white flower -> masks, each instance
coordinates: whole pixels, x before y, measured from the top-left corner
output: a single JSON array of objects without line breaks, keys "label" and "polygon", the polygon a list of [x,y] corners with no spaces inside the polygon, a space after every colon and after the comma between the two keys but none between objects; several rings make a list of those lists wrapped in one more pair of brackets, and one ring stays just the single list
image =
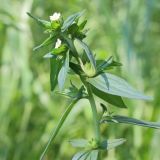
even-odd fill
[{"label": "white flower", "polygon": [[55,48],[59,48],[61,45],[61,40],[59,39],[57,39],[55,46]]},{"label": "white flower", "polygon": [[56,12],[51,16],[50,17],[51,22],[52,21],[56,21],[60,19],[61,15],[62,14]]}]

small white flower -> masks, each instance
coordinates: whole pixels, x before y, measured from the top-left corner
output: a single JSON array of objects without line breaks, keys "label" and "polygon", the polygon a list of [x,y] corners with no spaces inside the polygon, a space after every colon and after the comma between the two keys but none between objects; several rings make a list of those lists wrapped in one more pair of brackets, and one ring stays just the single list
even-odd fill
[{"label": "small white flower", "polygon": [[57,39],[55,46],[55,48],[59,48],[61,46],[61,42],[63,42],[59,39]]},{"label": "small white flower", "polygon": [[51,16],[50,17],[51,22],[52,21],[56,21],[60,19],[61,15],[62,14],[56,12]]}]

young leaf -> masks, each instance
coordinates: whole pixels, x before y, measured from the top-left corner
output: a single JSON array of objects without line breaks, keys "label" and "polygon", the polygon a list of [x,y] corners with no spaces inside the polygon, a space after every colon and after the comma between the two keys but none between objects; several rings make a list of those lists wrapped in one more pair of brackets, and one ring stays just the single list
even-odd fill
[{"label": "young leaf", "polygon": [[64,85],[67,75],[69,67],[69,52],[67,52],[65,60],[61,69],[58,75],[58,82],[59,88],[62,92]]},{"label": "young leaf", "polygon": [[53,44],[53,40],[55,36],[51,36],[49,37],[41,44],[33,49],[33,51],[37,50],[45,46],[47,46],[51,44],[52,42]]},{"label": "young leaf", "polygon": [[82,41],[77,39],[77,40],[82,47],[84,49],[87,56],[90,61],[90,62],[95,69],[96,67],[96,62],[92,52],[91,51],[87,45],[88,44],[86,44]]},{"label": "young leaf", "polygon": [[127,107],[123,101],[123,100],[120,96],[114,95],[112,95],[97,89],[96,87],[92,86],[92,90],[95,95],[107,102],[117,107],[123,108],[127,108]]},{"label": "young leaf", "polygon": [[112,122],[116,121],[117,123],[121,123],[128,124],[137,125],[150,128],[159,129],[160,129],[160,123],[154,122],[148,122],[143,120],[139,120],[134,118],[127,117],[118,115],[115,115],[110,118],[106,117],[108,116],[103,117],[101,122],[103,123],[108,122]]},{"label": "young leaf", "polygon": [[106,150],[104,149],[108,150],[112,149],[122,144],[127,140],[123,138],[119,138],[121,139],[106,140],[102,142],[100,147],[102,148],[100,149]]},{"label": "young leaf", "polygon": [[96,61],[97,67],[97,71],[106,70],[110,68],[111,67],[123,66],[122,65],[122,64],[113,60],[113,56],[110,57],[106,60],[98,60]]},{"label": "young leaf", "polygon": [[57,84],[57,78],[61,65],[61,61],[55,58],[50,58],[50,78],[51,90],[52,92],[55,88]]},{"label": "young leaf", "polygon": [[74,140],[70,140],[69,143],[74,147],[85,148],[87,146],[88,142],[88,140],[84,139],[72,139]]},{"label": "young leaf", "polygon": [[51,27],[51,23],[48,21],[42,20],[38,18],[37,18],[30,13],[27,12],[28,15],[36,21],[38,21],[36,22],[46,28],[50,29]]},{"label": "young leaf", "polygon": [[148,96],[146,96],[140,92],[135,89],[124,80],[123,79],[112,74],[106,73],[104,74],[107,76],[109,84],[109,88],[108,88],[104,79],[101,75],[98,76],[93,78],[89,78],[88,81],[91,84],[99,90],[106,93],[113,95],[121,96],[124,97],[129,98],[136,99],[151,100],[152,98]]},{"label": "young leaf", "polygon": [[84,11],[80,12],[74,14],[70,16],[65,20],[61,29],[62,29],[62,32],[65,32],[75,21],[76,20],[80,17],[81,17],[84,12]]}]

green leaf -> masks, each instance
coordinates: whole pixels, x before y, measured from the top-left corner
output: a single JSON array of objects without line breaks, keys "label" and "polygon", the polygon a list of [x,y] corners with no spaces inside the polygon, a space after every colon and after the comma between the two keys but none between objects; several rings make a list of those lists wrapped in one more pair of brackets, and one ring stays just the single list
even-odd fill
[{"label": "green leaf", "polygon": [[130,85],[123,79],[112,74],[106,73],[104,74],[107,76],[109,84],[109,88],[107,87],[106,82],[102,76],[100,75],[96,77],[92,78],[90,78],[89,77],[88,82],[91,84],[99,90],[106,93],[113,95],[115,95],[128,98],[137,99],[149,100],[153,99],[149,96],[146,96],[142,93],[138,91],[135,89]]},{"label": "green leaf", "polygon": [[110,69],[112,67],[122,66],[122,64],[113,60],[113,56],[110,57],[106,60],[97,60],[96,62],[97,66],[97,70],[100,71]]},{"label": "green leaf", "polygon": [[27,12],[28,15],[36,21],[37,21],[37,23],[48,29],[52,28],[51,27],[51,23],[49,21],[38,19],[40,18],[37,18],[30,13]]},{"label": "green leaf", "polygon": [[98,158],[98,152],[100,151],[96,150],[92,150],[94,151],[91,151],[90,156],[89,154],[88,160],[97,160]]},{"label": "green leaf", "polygon": [[50,78],[51,90],[52,92],[55,88],[57,84],[57,78],[61,65],[61,61],[57,59],[53,58],[51,58],[50,61]]},{"label": "green leaf", "polygon": [[154,122],[148,122],[143,120],[139,120],[134,118],[127,117],[118,115],[115,115],[111,117],[106,116],[102,118],[101,122],[103,123],[108,122],[112,122],[128,124],[137,125],[150,128],[159,129],[160,129],[160,123]]},{"label": "green leaf", "polygon": [[48,53],[44,55],[43,58],[57,58],[57,56],[52,54],[53,53]]},{"label": "green leaf", "polygon": [[69,62],[69,65],[70,67],[76,74],[81,75],[82,71],[81,67],[79,67],[81,66],[72,62]]},{"label": "green leaf", "polygon": [[84,20],[79,26],[79,30],[83,30],[87,22],[87,20]]},{"label": "green leaf", "polygon": [[87,45],[88,44],[86,44],[82,41],[78,39],[77,40],[85,51],[86,54],[90,62],[95,69],[96,67],[96,62],[92,52],[91,51]]},{"label": "green leaf", "polygon": [[58,83],[60,91],[62,91],[64,86],[64,85],[67,75],[69,68],[69,52],[67,52],[65,60],[61,69],[58,75]]},{"label": "green leaf", "polygon": [[81,17],[84,12],[84,11],[80,12],[74,14],[70,16],[65,20],[61,29],[62,29],[62,32],[66,31],[75,21],[76,20],[80,17]]},{"label": "green leaf", "polygon": [[87,151],[80,151],[82,152],[78,152],[77,155],[76,153],[72,159],[73,160],[86,160],[86,159],[89,155],[90,153]]},{"label": "green leaf", "polygon": [[127,108],[127,107],[123,101],[123,100],[120,96],[114,95],[112,95],[97,89],[96,87],[92,86],[92,90],[95,95],[107,102],[117,107],[123,108]]},{"label": "green leaf", "polygon": [[67,50],[67,46],[64,44],[63,44],[58,48],[54,48],[50,53],[54,55],[57,55],[65,53]]},{"label": "green leaf", "polygon": [[72,139],[74,140],[70,140],[69,143],[74,147],[85,148],[87,146],[88,142],[88,140],[84,139]]},{"label": "green leaf", "polygon": [[126,139],[122,138],[118,139],[108,140],[106,140],[102,142],[100,147],[102,148],[100,149],[106,150],[104,149],[108,150],[112,149],[118,146],[124,144],[122,143],[126,142]]},{"label": "green leaf", "polygon": [[52,42],[53,44],[53,40],[55,36],[51,36],[49,37],[41,44],[33,49],[34,51],[39,49],[45,46],[47,46],[51,44]]}]

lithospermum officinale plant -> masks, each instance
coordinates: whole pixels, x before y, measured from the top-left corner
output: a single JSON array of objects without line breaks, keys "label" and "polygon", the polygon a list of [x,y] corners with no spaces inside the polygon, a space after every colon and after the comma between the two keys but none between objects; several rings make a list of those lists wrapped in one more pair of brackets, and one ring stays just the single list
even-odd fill
[{"label": "lithospermum officinale plant", "polygon": [[[58,84],[59,90],[55,93],[59,93],[70,98],[70,102],[68,106],[59,121],[56,128],[54,129],[48,142],[40,158],[42,160],[47,152],[48,149],[51,143],[53,143],[58,133],[67,117],[74,106],[79,100],[84,99],[88,99],[90,103],[93,116],[94,130],[95,137],[89,140],[83,139],[79,139],[69,140],[72,146],[81,148],[81,151],[73,156],[72,160],[101,160],[100,152],[111,149],[116,147],[120,145],[125,142],[124,138],[115,139],[111,140],[101,138],[100,127],[101,123],[117,123],[115,124],[123,123],[153,128],[160,129],[160,124],[153,122],[148,122],[120,115],[115,115],[112,113],[108,112],[107,108],[104,103],[100,103],[101,108],[102,106],[103,113],[99,115],[97,109],[94,96],[97,96],[104,101],[117,107],[126,108],[126,106],[123,101],[122,97],[133,99],[151,100],[152,98],[143,94],[135,89],[131,86],[123,79],[115,75],[109,73],[109,70],[114,67],[121,66],[121,64],[113,60],[113,57],[110,57],[106,60],[96,60],[91,50],[84,40],[87,30],[84,29],[87,22],[87,20],[80,22],[80,18],[84,12],[79,12],[69,16],[65,21],[60,13],[55,13],[51,16],[49,21],[39,19],[33,16],[29,13],[27,14],[31,17],[44,27],[45,33],[49,35],[47,39],[43,43],[33,49],[35,50],[39,49],[43,47],[51,46],[50,52],[43,56],[50,60],[50,75],[51,91],[53,91]],[[64,89],[64,85],[68,74],[78,77],[81,83],[81,87],[78,87],[71,81],[69,89]],[[77,50],[77,46],[75,44],[75,40],[82,48],[81,52]]]}]

